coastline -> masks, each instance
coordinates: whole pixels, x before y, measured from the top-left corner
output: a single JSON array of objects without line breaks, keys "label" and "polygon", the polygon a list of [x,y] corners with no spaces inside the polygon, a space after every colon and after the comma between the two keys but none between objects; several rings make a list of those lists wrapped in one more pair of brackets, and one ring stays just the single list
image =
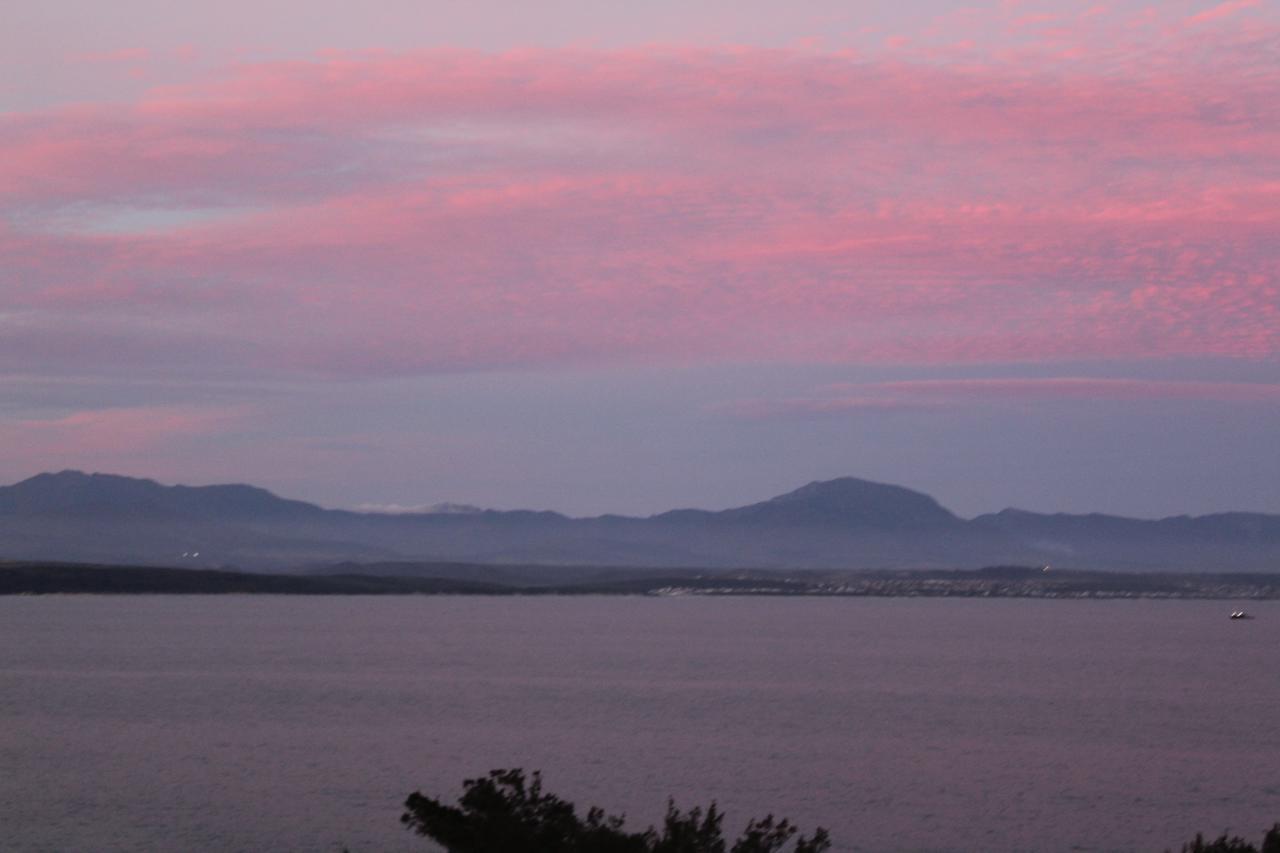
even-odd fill
[{"label": "coastline", "polygon": [[[1120,573],[1022,567],[991,567],[973,570],[698,571],[693,569],[677,572],[627,568],[604,568],[588,579],[565,582],[554,579],[559,566],[526,567],[511,581],[499,582],[431,575],[431,564],[419,564],[417,575],[365,574],[351,570],[338,574],[271,574],[239,571],[97,564],[0,561],[0,595],[94,594],[107,595],[168,594],[205,595],[225,594],[282,595],[567,595],[880,597],[1083,599],[1280,600],[1280,574],[1204,573]],[[540,567],[550,577],[538,578]]]}]

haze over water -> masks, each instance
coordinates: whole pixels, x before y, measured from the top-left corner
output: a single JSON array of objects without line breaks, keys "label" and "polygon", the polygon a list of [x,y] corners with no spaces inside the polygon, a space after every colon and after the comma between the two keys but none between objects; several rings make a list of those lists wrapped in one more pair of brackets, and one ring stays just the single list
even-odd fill
[{"label": "haze over water", "polygon": [[1232,624],[1227,602],[683,598],[490,598],[62,597],[0,599],[0,807],[8,850],[143,850],[429,850],[397,825],[400,802],[412,790],[453,797],[463,778],[508,765],[543,769],[548,787],[579,804],[626,812],[637,826],[658,819],[669,794],[685,807],[715,799],[729,812],[727,829],[770,810],[833,830],[837,850],[1160,850],[1226,827],[1254,838],[1280,815],[1280,684],[1276,676],[1280,606],[1253,604],[1258,620]]}]

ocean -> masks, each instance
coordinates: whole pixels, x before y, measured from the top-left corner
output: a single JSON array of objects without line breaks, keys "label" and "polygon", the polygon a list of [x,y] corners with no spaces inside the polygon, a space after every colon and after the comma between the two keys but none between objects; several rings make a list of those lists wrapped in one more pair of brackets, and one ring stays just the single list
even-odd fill
[{"label": "ocean", "polygon": [[508,766],[542,770],[545,787],[579,804],[625,813],[635,829],[659,820],[670,796],[682,807],[718,802],[729,834],[768,812],[831,830],[837,851],[1174,851],[1196,832],[1234,831],[1256,840],[1280,815],[1280,603],[1248,603],[1255,620],[1231,622],[1235,602],[755,597],[505,597],[49,596],[0,598],[0,849],[8,851],[430,851],[431,845],[400,827],[401,802],[412,791],[453,798],[464,779]]}]

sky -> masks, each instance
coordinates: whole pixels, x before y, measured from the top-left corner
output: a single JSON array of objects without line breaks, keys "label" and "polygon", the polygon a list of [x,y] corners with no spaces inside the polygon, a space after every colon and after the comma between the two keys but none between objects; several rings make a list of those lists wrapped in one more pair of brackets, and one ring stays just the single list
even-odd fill
[{"label": "sky", "polygon": [[1102,511],[1145,517],[1236,510],[1280,512],[1280,4],[1270,0],[1142,2],[677,2],[316,1],[9,0],[0,48],[0,483],[67,468],[151,477],[167,483],[249,482],[331,507],[417,507],[444,501],[589,514],[745,505],[816,480],[851,475],[918,488],[966,517],[1011,506],[1046,512]]}]

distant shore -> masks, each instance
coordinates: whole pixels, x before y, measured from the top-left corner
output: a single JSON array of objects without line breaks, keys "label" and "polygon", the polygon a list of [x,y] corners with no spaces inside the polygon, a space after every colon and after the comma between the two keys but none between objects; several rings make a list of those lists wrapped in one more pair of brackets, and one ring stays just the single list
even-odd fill
[{"label": "distant shore", "polygon": [[561,595],[911,597],[1078,599],[1185,599],[1280,600],[1280,575],[1229,573],[1120,573],[1009,566],[968,570],[788,571],[782,570],[720,571],[601,568],[588,577],[566,581],[560,577],[563,567],[523,566],[501,582],[460,577],[467,567],[448,564],[413,564],[414,573],[377,573],[387,567],[348,564],[310,574],[270,574],[239,571],[53,562],[0,561],[0,595],[89,594],[464,595]]}]

